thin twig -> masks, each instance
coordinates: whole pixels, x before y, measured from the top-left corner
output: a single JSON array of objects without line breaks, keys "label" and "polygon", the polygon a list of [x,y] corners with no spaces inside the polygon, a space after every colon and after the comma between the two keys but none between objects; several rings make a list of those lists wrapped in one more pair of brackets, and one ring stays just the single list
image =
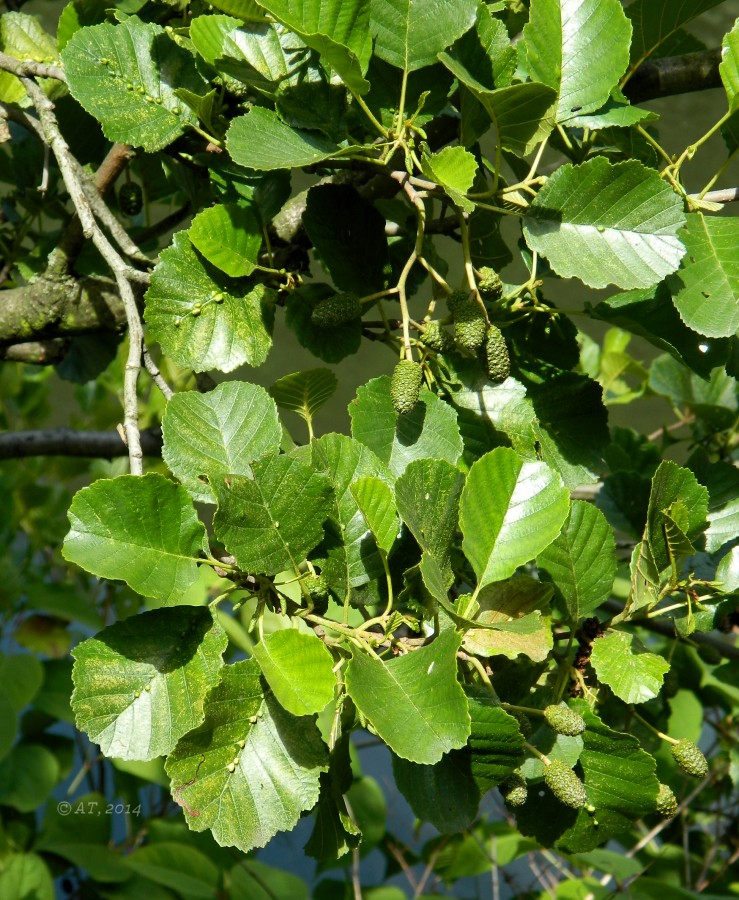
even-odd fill
[{"label": "thin twig", "polygon": [[[58,428],[0,433],[0,459],[17,459],[38,456],[60,456],[110,459],[127,456],[127,450],[117,431],[82,431],[64,427]],[[157,427],[143,430],[141,434],[141,443],[142,451],[146,456],[160,457],[162,445],[161,430]]]},{"label": "thin twig", "polygon": [[66,78],[63,69],[55,65],[40,63],[30,60],[21,60],[0,51],[0,69],[10,72],[20,78],[29,77],[37,77],[52,78],[62,82],[66,83]]}]

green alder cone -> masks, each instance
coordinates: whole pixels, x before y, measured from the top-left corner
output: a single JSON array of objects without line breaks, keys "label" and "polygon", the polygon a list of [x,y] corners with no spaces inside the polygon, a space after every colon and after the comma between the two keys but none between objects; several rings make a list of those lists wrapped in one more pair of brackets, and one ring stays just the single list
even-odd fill
[{"label": "green alder cone", "polygon": [[465,290],[458,290],[451,293],[446,299],[448,309],[450,314],[454,317],[458,309],[459,309],[469,302],[469,292]]},{"label": "green alder cone", "polygon": [[323,328],[330,328],[342,325],[361,317],[362,313],[362,306],[357,295],[351,292],[342,292],[327,298],[316,305],[311,314],[311,319],[314,325]]},{"label": "green alder cone", "polygon": [[587,795],[585,785],[571,768],[565,763],[560,760],[554,760],[544,769],[544,780],[556,798],[562,803],[575,809],[579,809],[587,806]]},{"label": "green alder cone", "polygon": [[120,208],[126,215],[131,216],[137,215],[141,211],[143,204],[143,195],[141,187],[137,184],[132,182],[128,182],[123,184],[119,190],[118,199]]},{"label": "green alder cone", "polygon": [[486,368],[490,380],[497,384],[506,380],[510,373],[510,359],[507,346],[502,333],[496,325],[490,325],[486,334],[484,351]]},{"label": "green alder cone", "polygon": [[656,812],[664,818],[672,818],[676,815],[678,808],[677,800],[671,788],[665,784],[660,784],[659,791],[656,803]]},{"label": "green alder cone", "polygon": [[454,340],[452,336],[441,324],[438,320],[432,320],[427,322],[421,337],[421,342],[427,347],[437,352],[445,352],[451,349],[454,345]]},{"label": "green alder cone", "polygon": [[317,575],[310,575],[302,581],[307,591],[314,608],[320,611],[325,611],[327,607],[329,598],[329,589],[327,580],[322,573]]},{"label": "green alder cone", "polygon": [[698,778],[702,778],[706,776],[708,772],[708,763],[704,755],[695,743],[687,739],[682,739],[676,744],[672,745],[671,750],[672,754],[678,765],[683,771],[690,775]]},{"label": "green alder cone", "polygon": [[392,404],[398,413],[405,414],[411,411],[415,406],[419,397],[423,374],[422,368],[419,363],[405,359],[398,362],[393,372],[390,391]]},{"label": "green alder cone", "polygon": [[478,304],[472,301],[468,302],[457,307],[454,312],[455,334],[456,341],[459,346],[474,352],[480,348],[485,340],[487,329],[487,324],[484,316]]},{"label": "green alder cone", "polygon": [[480,278],[478,282],[478,289],[484,301],[495,302],[503,295],[503,283],[498,273],[490,267],[481,267],[479,271]]},{"label": "green alder cone", "polygon": [[514,772],[499,785],[499,789],[504,798],[507,805],[512,808],[523,806],[526,802],[528,794],[527,782],[520,774]]},{"label": "green alder cone", "polygon": [[585,730],[586,726],[585,720],[573,710],[566,706],[558,705],[550,705],[544,709],[544,716],[547,722],[552,729],[559,734],[569,736],[576,736],[580,734]]}]

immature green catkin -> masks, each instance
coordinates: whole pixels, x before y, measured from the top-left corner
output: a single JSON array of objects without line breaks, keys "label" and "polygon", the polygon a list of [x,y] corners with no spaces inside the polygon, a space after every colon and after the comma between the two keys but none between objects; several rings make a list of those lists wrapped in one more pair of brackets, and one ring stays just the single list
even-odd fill
[{"label": "immature green catkin", "polygon": [[698,778],[702,778],[706,776],[708,772],[708,763],[704,755],[695,743],[687,739],[681,739],[678,743],[671,746],[671,752],[679,767],[685,772],[690,775]]},{"label": "immature green catkin", "polygon": [[464,290],[457,290],[448,295],[446,299],[448,309],[450,314],[454,317],[457,309],[469,302],[469,292]]},{"label": "immature green catkin", "polygon": [[518,773],[514,772],[505,779],[498,787],[505,800],[506,804],[511,807],[519,807],[524,805],[527,799],[528,792],[527,783],[523,776]]},{"label": "immature green catkin", "polygon": [[421,336],[421,342],[427,347],[437,352],[445,352],[451,349],[454,345],[454,340],[452,336],[441,324],[438,320],[431,320],[425,323],[424,331]]},{"label": "immature green catkin", "polygon": [[510,373],[510,359],[507,346],[502,333],[498,327],[491,324],[487,330],[484,348],[486,370],[491,381],[495,383],[501,383],[507,379]]},{"label": "immature green catkin", "polygon": [[656,802],[656,812],[664,818],[671,818],[676,815],[678,808],[678,802],[671,788],[665,784],[660,784],[658,796]]},{"label": "immature green catkin", "polygon": [[564,804],[575,809],[584,808],[587,804],[587,795],[585,785],[571,768],[565,763],[559,760],[553,760],[544,770],[544,781],[558,800]]},{"label": "immature green catkin", "polygon": [[483,267],[479,269],[478,290],[484,301],[493,302],[499,299],[503,293],[503,283],[498,273],[492,267]]},{"label": "immature green catkin", "polygon": [[423,376],[422,366],[418,363],[407,359],[402,359],[396,365],[392,376],[390,393],[393,406],[399,414],[406,414],[414,408],[418,400]]},{"label": "immature green catkin", "polygon": [[341,325],[361,317],[362,313],[362,305],[357,295],[351,292],[338,293],[319,302],[314,308],[311,315],[311,319],[314,325],[323,328],[330,328]]},{"label": "immature green catkin", "polygon": [[478,350],[485,340],[487,329],[487,323],[484,315],[478,304],[473,301],[469,301],[456,308],[453,314],[455,329],[455,338],[458,345],[473,352]]},{"label": "immature green catkin", "polygon": [[544,715],[545,719],[551,728],[559,734],[569,736],[576,736],[582,733],[586,728],[585,720],[577,713],[565,705],[550,705],[544,709]]}]

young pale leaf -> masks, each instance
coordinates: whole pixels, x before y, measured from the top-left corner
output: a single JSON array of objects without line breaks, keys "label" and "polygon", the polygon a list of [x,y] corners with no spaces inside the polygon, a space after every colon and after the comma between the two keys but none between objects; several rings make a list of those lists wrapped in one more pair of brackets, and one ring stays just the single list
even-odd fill
[{"label": "young pale leaf", "polygon": [[502,147],[524,157],[532,152],[535,146],[548,136],[555,124],[557,94],[555,90],[541,83],[527,82],[513,85],[488,92],[472,90],[490,117],[495,128]]},{"label": "young pale leaf", "polygon": [[626,288],[650,287],[677,268],[686,249],[676,235],[685,221],[682,202],[669,185],[662,181],[656,171],[648,169],[634,159],[614,165],[599,156],[578,166],[563,165],[551,176],[531,205],[524,220],[524,234],[529,247],[546,257],[555,271],[563,277],[576,276],[592,287],[604,287],[610,283]]},{"label": "young pale leaf", "polygon": [[291,0],[260,0],[260,5],[301,37],[305,44],[318,52],[323,60],[327,61],[349,88],[358,94],[364,94],[369,88],[369,84],[364,77],[372,51],[370,28],[370,4],[364,0]]},{"label": "young pale leaf", "polygon": [[719,65],[719,71],[726,91],[729,107],[729,111],[733,113],[739,110],[739,19],[737,19],[732,29],[725,37],[723,43],[722,61]]},{"label": "young pale leaf", "polygon": [[215,534],[235,557],[238,565],[245,571],[274,575],[298,565],[323,537],[323,523],[330,510],[330,484],[328,478],[289,456],[275,456],[254,462],[251,466],[252,478],[236,475],[213,479],[211,485],[216,495],[219,507],[214,518]]},{"label": "young pale leaf", "polygon": [[351,493],[358,505],[362,514],[374,537],[377,545],[388,555],[398,535],[400,526],[392,490],[385,482],[374,476],[366,476],[352,483],[350,487]]},{"label": "young pale leaf", "polygon": [[371,0],[371,30],[375,40],[374,51],[377,56],[394,66],[410,72],[436,63],[437,54],[452,44],[474,24],[479,0],[437,0],[432,5],[426,0]]},{"label": "young pale leaf", "polygon": [[80,30],[73,35],[61,53],[70,92],[83,107],[100,122],[105,136],[110,140],[140,146],[149,152],[160,150],[179,137],[187,126],[196,122],[195,113],[175,95],[176,89],[183,88],[197,94],[202,93],[203,83],[196,69],[192,55],[169,38],[161,26],[132,17],[117,26],[105,23]]},{"label": "young pale leaf", "polygon": [[426,388],[422,388],[419,401],[411,412],[399,416],[394,408],[390,396],[390,376],[381,376],[370,381],[358,390],[356,399],[348,406],[352,424],[352,434],[354,438],[369,447],[388,465],[395,476],[401,475],[409,463],[417,459],[443,459],[455,466],[461,456],[462,444],[454,410]]},{"label": "young pale leaf", "polygon": [[317,163],[340,153],[340,147],[317,133],[292,128],[280,120],[275,112],[262,107],[253,107],[249,112],[232,120],[227,136],[227,149],[234,161],[243,166],[264,171],[285,168],[297,168]]},{"label": "young pale leaf", "polygon": [[463,549],[477,576],[479,589],[490,583],[510,577],[520,565],[535,557],[554,540],[567,516],[569,509],[569,494],[558,475],[544,463],[525,461],[510,448],[496,448],[473,464],[461,495],[460,524],[463,536]]},{"label": "young pale leaf", "polygon": [[474,28],[467,31],[451,48],[440,53],[438,58],[463,85],[479,91],[489,91],[509,85],[516,67],[516,50],[511,44],[505,25],[501,20],[494,17],[485,3],[479,3],[476,23]]},{"label": "young pale leaf", "polygon": [[657,570],[661,572],[670,565],[670,557],[665,530],[665,512],[672,508],[676,501],[681,501],[687,513],[685,525],[682,530],[690,541],[696,540],[707,525],[708,501],[708,491],[697,480],[691,471],[681,467],[669,460],[663,460],[653,478],[644,537],[647,542]]},{"label": "young pale leaf", "polygon": [[460,645],[460,637],[452,628],[441,634],[427,646],[386,662],[356,650],[346,670],[347,691],[360,711],[397,756],[422,764],[435,764],[448,751],[465,745],[471,730],[467,700],[456,676],[456,653]]},{"label": "young pale leaf", "polygon": [[207,260],[230,276],[235,278],[250,275],[258,261],[258,255],[263,239],[261,224],[257,213],[252,207],[235,204],[221,204],[205,209],[195,217],[188,232],[191,241]]},{"label": "young pale leaf", "polygon": [[175,603],[197,577],[197,559],[202,549],[205,531],[184,488],[175,485],[163,475],[152,473],[142,477],[126,475],[113,479],[101,479],[76,493],[68,513],[71,527],[63,546],[63,557],[99,577],[124,581],[137,592],[166,604]]},{"label": "young pale leaf", "polygon": [[332,371],[324,368],[317,368],[287,375],[277,380],[269,390],[272,397],[279,407],[295,412],[299,415],[310,425],[315,415],[333,395],[338,385],[338,380]]},{"label": "young pale leaf", "polygon": [[333,698],[336,685],[336,678],[333,672],[333,659],[326,647],[317,637],[289,628],[264,635],[263,639],[253,647],[253,656],[257,661],[267,682],[281,706],[293,715],[304,716],[320,712]]},{"label": "young pale leaf", "polygon": [[164,353],[181,365],[200,372],[213,369],[229,372],[245,363],[257,367],[264,362],[271,347],[274,318],[274,293],[262,284],[252,285],[229,279],[224,274],[201,258],[192,247],[187,231],[174,235],[173,244],[161,253],[159,262],[153,272],[146,296],[145,319],[152,337],[159,342]]},{"label": "young pale leaf", "polygon": [[477,596],[479,611],[474,620],[492,628],[471,628],[464,634],[463,645],[466,650],[480,656],[503,655],[513,660],[520,654],[538,662],[545,660],[553,646],[549,605],[553,592],[552,587],[525,576],[519,576],[508,581],[502,581],[486,586]]},{"label": "young pale leaf", "polygon": [[429,153],[425,147],[422,157],[422,170],[427,177],[441,185],[454,203],[460,207],[464,212],[471,213],[475,208],[475,204],[466,198],[466,194],[472,187],[478,168],[477,163],[473,155],[460,146],[443,148],[439,153]]},{"label": "young pale leaf", "polygon": [[576,624],[595,609],[608,598],[616,573],[615,539],[613,532],[601,511],[588,502],[575,500],[571,503],[570,513],[558,537],[537,558],[537,565],[544,575],[554,583],[555,595],[564,606],[572,623]]},{"label": "young pale leaf", "polygon": [[229,474],[250,475],[250,463],[264,456],[278,453],[281,441],[282,433],[275,403],[261,386],[240,382],[224,382],[206,394],[190,391],[177,393],[168,402],[162,422],[163,442],[163,457],[172,472],[187,488],[196,500],[214,502],[216,496],[200,476],[206,475],[212,477]]},{"label": "young pale leaf", "polygon": [[385,268],[388,262],[388,245],[385,233],[385,219],[369,201],[365,200],[350,185],[325,184],[312,187],[308,192],[306,207],[302,221],[307,233],[337,288],[355,293],[360,297],[382,290],[385,285]]},{"label": "young pale leaf", "polygon": [[452,541],[457,528],[459,502],[464,482],[463,473],[442,458],[412,461],[396,482],[395,490],[399,513],[410,529],[420,546],[443,564],[448,560],[451,551]]},{"label": "young pale leaf", "polygon": [[529,21],[524,30],[529,73],[533,80],[549,85],[558,92],[556,122],[566,122],[580,113],[591,113],[603,106],[628,66],[631,27],[618,0],[532,0]]},{"label": "young pale leaf", "polygon": [[392,477],[388,469],[370,449],[352,438],[338,434],[328,434],[312,443],[312,464],[318,471],[326,473],[332,486],[331,520],[337,526],[339,539],[329,545],[327,562],[323,570],[342,602],[356,589],[377,578],[384,577],[384,568],[373,538],[357,502],[350,489],[351,484],[364,477],[371,476],[390,482]]},{"label": "young pale leaf", "polygon": [[176,609],[161,609],[142,613],[108,627],[95,637],[82,642],[73,651],[74,659],[73,677],[75,688],[71,701],[78,728],[88,734],[106,756],[132,760],[147,760],[169,753],[180,738],[203,721],[205,696],[218,680],[223,663],[222,656],[228,643],[226,635],[206,607],[181,606]]},{"label": "young pale leaf", "polygon": [[166,761],[166,770],[171,778],[174,799],[183,809],[189,827],[196,831],[211,830],[216,841],[222,846],[234,846],[245,852],[264,846],[278,831],[292,829],[304,811],[312,808],[319,798],[319,773],[328,771],[328,755],[314,720],[308,717],[295,717],[283,709],[271,693],[265,695],[260,680],[260,669],[255,659],[249,659],[225,667],[220,681],[207,697],[205,721],[197,730],[181,739]]},{"label": "young pale leaf", "polygon": [[737,254],[739,243],[739,219],[705,216],[701,213],[689,213],[685,229],[679,234],[686,247],[686,254],[681,268],[669,280],[675,306],[686,325],[701,334],[711,337],[733,337],[739,330],[739,258]]},{"label": "young pale leaf", "polygon": [[621,631],[615,631],[594,641],[590,660],[599,680],[609,686],[617,697],[627,703],[643,703],[657,696],[661,689],[664,675],[670,668],[669,663],[662,657],[647,651],[643,644],[632,634]]}]

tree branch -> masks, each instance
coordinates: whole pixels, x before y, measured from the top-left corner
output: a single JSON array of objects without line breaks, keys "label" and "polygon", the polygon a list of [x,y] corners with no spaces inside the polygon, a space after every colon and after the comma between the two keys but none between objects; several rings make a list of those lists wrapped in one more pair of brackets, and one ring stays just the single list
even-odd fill
[{"label": "tree branch", "polygon": [[[65,427],[45,430],[22,431],[0,434],[0,459],[13,459],[37,456],[55,456],[101,458],[109,459],[128,456],[128,451],[118,431],[79,431]],[[148,456],[160,457],[162,447],[161,428],[144,429],[140,434],[142,453]]]},{"label": "tree branch", "polygon": [[645,61],[635,72],[624,88],[624,93],[632,103],[639,103],[662,97],[698,91],[722,86],[718,65],[721,61],[721,48],[694,53]]}]

